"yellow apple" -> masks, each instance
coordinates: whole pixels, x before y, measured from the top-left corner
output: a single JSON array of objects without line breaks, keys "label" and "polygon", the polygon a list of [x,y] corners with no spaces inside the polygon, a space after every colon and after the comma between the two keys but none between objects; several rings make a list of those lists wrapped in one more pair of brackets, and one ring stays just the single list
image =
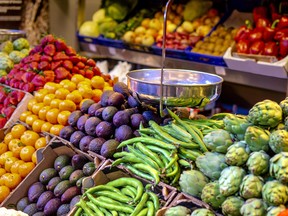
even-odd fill
[{"label": "yellow apple", "polygon": [[133,31],[127,31],[123,36],[123,41],[127,43],[134,43],[134,42],[136,35]]},{"label": "yellow apple", "polygon": [[167,32],[172,33],[170,32],[174,32],[177,27],[177,25],[173,23],[169,23],[171,24],[167,24],[167,30],[166,28]]},{"label": "yellow apple", "polygon": [[159,29],[161,28],[161,23],[158,19],[154,18],[150,20],[149,24],[149,28],[158,30]]},{"label": "yellow apple", "polygon": [[155,13],[154,18],[159,19],[159,18],[164,16],[162,12],[160,11],[159,11]]},{"label": "yellow apple", "polygon": [[147,28],[145,35],[150,35],[154,37],[155,38],[156,37],[158,32],[157,31],[156,29],[149,28],[148,30]]},{"label": "yellow apple", "polygon": [[141,35],[145,34],[146,30],[146,28],[142,26],[138,26],[134,31],[136,35]]},{"label": "yellow apple", "polygon": [[142,42],[144,35],[137,35],[135,38],[134,43],[137,44],[142,44]]},{"label": "yellow apple", "polygon": [[179,26],[176,30],[176,32],[180,33],[184,33],[185,31],[182,26]]},{"label": "yellow apple", "polygon": [[142,45],[147,46],[152,46],[153,45],[155,41],[153,36],[151,35],[147,35],[146,33],[142,39]]},{"label": "yellow apple", "polygon": [[190,21],[184,21],[181,26],[182,26],[182,27],[185,31],[189,33],[193,32],[195,28],[194,27]]},{"label": "yellow apple", "polygon": [[141,25],[142,26],[146,28],[146,29],[149,28],[150,18],[146,18],[142,20]]}]

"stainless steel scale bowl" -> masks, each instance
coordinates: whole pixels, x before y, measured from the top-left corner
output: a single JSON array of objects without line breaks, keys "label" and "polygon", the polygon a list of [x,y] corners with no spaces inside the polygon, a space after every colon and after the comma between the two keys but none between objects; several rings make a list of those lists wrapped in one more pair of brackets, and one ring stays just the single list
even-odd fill
[{"label": "stainless steel scale bowl", "polygon": [[[217,100],[221,93],[223,79],[219,76],[203,72],[179,69],[164,69],[163,78],[163,104],[167,106],[176,107],[203,107]],[[140,101],[148,104],[159,105],[161,95],[160,90],[161,69],[142,69],[128,72],[127,77],[127,84],[129,89],[136,93]]]}]

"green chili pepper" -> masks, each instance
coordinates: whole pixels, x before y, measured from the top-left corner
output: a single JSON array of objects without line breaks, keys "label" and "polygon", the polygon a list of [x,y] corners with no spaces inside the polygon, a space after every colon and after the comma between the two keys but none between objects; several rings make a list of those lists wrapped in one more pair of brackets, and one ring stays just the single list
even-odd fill
[{"label": "green chili pepper", "polygon": [[146,203],[149,197],[149,195],[145,192],[142,196],[140,201],[135,208],[133,212],[132,212],[130,216],[137,216],[141,210],[142,210]]}]

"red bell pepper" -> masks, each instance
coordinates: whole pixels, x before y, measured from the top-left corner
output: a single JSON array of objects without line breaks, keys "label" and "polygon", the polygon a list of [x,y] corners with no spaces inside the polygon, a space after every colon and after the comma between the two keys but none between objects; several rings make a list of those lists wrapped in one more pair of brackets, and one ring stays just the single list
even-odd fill
[{"label": "red bell pepper", "polygon": [[267,18],[268,16],[268,11],[266,7],[264,6],[258,6],[254,8],[253,11],[253,18],[255,24],[259,18]]},{"label": "red bell pepper", "polygon": [[279,46],[275,43],[277,42],[272,41],[268,41],[270,42],[265,43],[264,51],[263,53],[264,55],[273,56],[278,56],[279,50]]},{"label": "red bell pepper", "polygon": [[244,39],[248,39],[249,36],[252,31],[252,27],[250,22],[251,21],[247,20],[245,21],[245,25],[241,26],[236,33],[235,37],[234,38],[235,41],[237,42],[243,39],[246,40]]},{"label": "red bell pepper", "polygon": [[268,27],[264,28],[263,33],[263,37],[262,37],[264,42],[272,41],[274,38],[276,31],[275,27],[276,25],[279,21],[280,20],[275,20],[270,27]]},{"label": "red bell pepper", "polygon": [[265,44],[263,41],[258,40],[258,41],[253,42],[250,47],[249,49],[249,53],[252,54],[262,54],[264,50]]},{"label": "red bell pepper", "polygon": [[265,18],[258,18],[255,25],[256,28],[265,28],[271,26],[271,23],[269,19]]},{"label": "red bell pepper", "polygon": [[288,216],[288,209],[286,209],[282,211],[277,215],[280,216]]},{"label": "red bell pepper", "polygon": [[288,28],[288,16],[283,15],[280,19],[278,24],[277,27],[278,28],[280,29],[284,28]]},{"label": "red bell pepper", "polygon": [[248,40],[246,39],[241,39],[241,40],[237,42],[236,47],[237,54],[238,53],[247,53],[245,54],[249,53],[249,46],[250,44]]},{"label": "red bell pepper", "polygon": [[269,8],[271,16],[272,21],[274,21],[281,18],[281,16],[277,9],[276,8],[275,4],[271,2],[269,5]]},{"label": "red bell pepper", "polygon": [[283,58],[287,56],[288,52],[288,36],[286,36],[282,38],[279,43],[279,55]]},{"label": "red bell pepper", "polygon": [[279,41],[284,37],[288,36],[288,26],[287,28],[281,29],[275,32],[274,39],[274,40]]},{"label": "red bell pepper", "polygon": [[263,36],[263,29],[259,28],[255,28],[250,34],[248,38],[248,40],[252,43],[256,41],[262,40]]}]

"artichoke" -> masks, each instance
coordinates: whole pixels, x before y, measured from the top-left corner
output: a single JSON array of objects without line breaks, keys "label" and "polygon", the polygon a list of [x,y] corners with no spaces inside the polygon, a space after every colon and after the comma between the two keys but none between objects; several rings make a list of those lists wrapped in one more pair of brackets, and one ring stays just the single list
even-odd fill
[{"label": "artichoke", "polygon": [[259,151],[261,150],[268,151],[269,147],[269,141],[270,133],[269,131],[257,126],[249,126],[247,129],[244,137],[245,141],[248,145],[251,151]]},{"label": "artichoke", "polygon": [[19,50],[25,49],[29,49],[30,47],[30,45],[27,39],[25,38],[19,38],[13,41],[13,49],[16,50],[21,51]]},{"label": "artichoke", "polygon": [[217,129],[207,134],[203,137],[203,141],[209,150],[210,150],[221,153],[226,153],[227,149],[233,142],[228,131],[221,129]]},{"label": "artichoke", "polygon": [[287,97],[279,103],[280,107],[281,107],[282,111],[283,118],[286,118],[288,115],[288,97]]},{"label": "artichoke", "polygon": [[270,159],[270,163],[269,170],[271,176],[275,178],[279,181],[284,184],[287,184],[288,182],[288,152],[282,152],[280,153],[275,155]]},{"label": "artichoke", "polygon": [[26,55],[19,51],[12,51],[9,55],[10,59],[12,60],[14,64],[16,64],[20,63],[20,62],[25,56]]},{"label": "artichoke", "polygon": [[225,116],[225,117],[223,120],[225,128],[227,131],[234,135],[235,139],[236,139],[239,141],[244,139],[244,135],[246,131],[247,127],[248,127],[251,125],[252,125],[247,119],[247,117],[242,115],[229,114]]},{"label": "artichoke", "polygon": [[215,216],[215,214],[211,211],[207,209],[203,208],[199,208],[199,209],[194,210],[191,215],[192,216]]},{"label": "artichoke", "polygon": [[260,152],[253,152],[250,154],[246,164],[247,167],[250,172],[255,175],[262,175],[269,171],[269,163],[270,157],[267,153],[263,151],[258,151]]},{"label": "artichoke", "polygon": [[12,41],[8,41],[10,40],[6,41],[2,43],[1,43],[0,47],[0,51],[8,54],[13,51],[13,45]]},{"label": "artichoke", "polygon": [[272,128],[277,126],[282,120],[282,110],[279,104],[274,101],[266,99],[255,104],[249,111],[247,118],[250,122],[257,126],[262,126],[268,128]]},{"label": "artichoke", "polygon": [[239,192],[240,196],[244,198],[244,199],[257,198],[261,198],[262,194],[262,188],[264,184],[264,180],[261,177],[253,175],[254,174],[249,174],[244,177],[242,183],[241,183]]},{"label": "artichoke", "polygon": [[188,171],[183,171],[180,177],[179,184],[182,192],[200,198],[201,196],[202,190],[207,183],[209,182],[207,177],[201,172],[197,170],[186,170]]},{"label": "artichoke", "polygon": [[267,211],[267,207],[265,203],[262,199],[255,198],[251,198],[251,199],[246,200],[242,207],[241,207],[240,211],[242,216],[266,216]]},{"label": "artichoke", "polygon": [[165,211],[164,216],[190,216],[191,212],[191,210],[186,207],[182,206],[173,206],[175,207],[171,207]]},{"label": "artichoke", "polygon": [[270,205],[277,206],[283,204],[285,204],[288,200],[288,187],[280,182],[276,180],[272,180],[265,183],[262,189],[262,196],[264,201]]},{"label": "artichoke", "polygon": [[240,167],[234,166],[229,166],[222,171],[219,180],[220,189],[220,193],[225,196],[229,196],[235,194],[239,190],[241,182],[245,175],[246,175],[245,170]]},{"label": "artichoke", "polygon": [[235,196],[231,196],[227,198],[226,199],[222,204],[222,213],[226,216],[241,216],[240,210],[243,204],[244,204],[244,200],[240,197]]},{"label": "artichoke", "polygon": [[[205,154],[197,157],[196,161],[196,165],[197,167],[201,172],[212,180],[218,180],[220,176],[222,170],[228,166],[225,162],[225,155],[220,153],[214,152],[205,152]],[[213,163],[210,162],[213,161]]]},{"label": "artichoke", "polygon": [[283,205],[278,205],[280,206],[272,206],[268,207],[267,212],[267,216],[278,216],[278,214],[286,209],[287,208]]},{"label": "artichoke", "polygon": [[221,194],[220,193],[219,182],[217,181],[213,182],[211,182],[205,185],[202,191],[201,197],[202,201],[206,202],[207,203],[215,209],[216,209],[220,208],[223,202],[225,201],[226,197]]},{"label": "artichoke", "polygon": [[248,146],[245,142],[246,141],[239,141],[230,146],[227,150],[227,152],[225,156],[225,161],[228,165],[235,166],[240,166],[246,163],[250,153],[250,150]]},{"label": "artichoke", "polygon": [[288,131],[284,130],[275,130],[270,134],[269,145],[273,152],[277,153],[284,152],[288,152]]}]

